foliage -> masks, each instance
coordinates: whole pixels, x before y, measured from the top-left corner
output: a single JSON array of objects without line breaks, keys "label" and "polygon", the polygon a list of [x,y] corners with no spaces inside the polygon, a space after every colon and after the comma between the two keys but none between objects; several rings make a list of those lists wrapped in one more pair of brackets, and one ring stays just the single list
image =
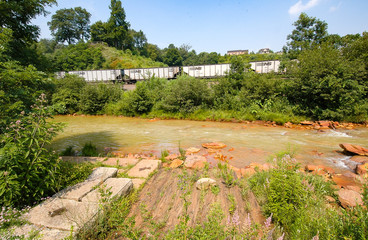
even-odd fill
[{"label": "foliage", "polygon": [[105,60],[104,59],[100,48],[96,47],[92,47],[87,43],[79,42],[78,44],[72,45],[62,48],[56,50],[53,55],[55,69],[62,71],[82,70],[101,69],[103,64]]},{"label": "foliage", "polygon": [[77,41],[83,41],[89,39],[89,26],[91,14],[87,10],[80,7],[74,7],[76,8],[65,9],[61,9],[57,10],[55,14],[52,16],[52,20],[48,24],[52,34],[55,38],[55,42],[60,42],[62,43],[66,41],[69,45]]},{"label": "foliage", "polygon": [[218,166],[218,167],[220,171],[220,176],[223,180],[223,183],[229,188],[234,186],[235,184],[236,179],[234,175],[235,173],[230,169],[226,163],[224,164],[219,163]]},{"label": "foliage", "polygon": [[61,156],[75,156],[76,154],[76,152],[73,148],[73,146],[68,146],[66,149],[61,152]]},{"label": "foliage", "polygon": [[83,113],[92,114],[102,114],[106,106],[109,102],[114,102],[119,100],[121,96],[121,90],[119,86],[113,85],[107,85],[102,83],[98,83],[100,84],[94,85],[90,84],[85,86],[81,91],[80,95],[79,108]]},{"label": "foliage", "polygon": [[34,25],[30,24],[32,19],[38,15],[46,15],[47,13],[45,8],[56,4],[56,0],[26,0],[22,1],[12,0],[8,0],[6,1],[0,1],[0,28],[11,29],[13,37],[9,43],[9,48],[7,52],[13,59],[17,60],[26,64],[29,59],[27,57],[27,53],[29,45],[34,42],[37,38],[39,34],[39,27]]},{"label": "foliage", "polygon": [[360,68],[356,68],[354,64],[343,57],[338,50],[327,44],[323,44],[311,50],[307,50],[301,53],[299,57],[299,62],[293,72],[295,78],[287,88],[289,100],[298,107],[299,113],[311,116],[317,119],[324,119],[341,120],[350,115],[357,115],[366,113],[366,107],[364,105],[367,84],[360,81],[360,76],[364,75]]},{"label": "foliage", "polygon": [[181,76],[177,79],[170,82],[165,90],[165,94],[158,108],[170,112],[178,112],[189,113],[194,111],[201,106],[205,106],[211,104],[212,97],[211,90],[205,81],[191,77],[185,76]]},{"label": "foliage", "polygon": [[0,150],[0,205],[9,206],[18,206],[32,203],[39,200],[40,198],[56,191],[57,183],[56,175],[59,170],[59,160],[56,154],[46,149],[52,139],[61,128],[62,125],[46,121],[50,116],[50,110],[46,105],[45,95],[43,93],[37,101],[36,105],[32,106],[32,110],[27,116],[23,112],[16,122],[11,122],[7,128],[2,140],[2,146]]},{"label": "foliage", "polygon": [[166,52],[165,56],[164,57],[164,63],[168,65],[169,66],[182,66],[182,58],[178,49],[174,47],[170,48],[170,45],[169,48]]},{"label": "foliage", "polygon": [[98,156],[98,154],[97,147],[90,142],[86,143],[85,143],[81,151],[82,156]]},{"label": "foliage", "polygon": [[79,107],[80,95],[81,91],[86,85],[85,80],[77,75],[68,74],[63,78],[58,78],[55,80],[56,90],[52,97],[52,102],[57,112],[63,114],[67,113],[72,114],[79,111]]},{"label": "foliage", "polygon": [[12,121],[15,122],[20,112],[24,111],[27,113],[31,110],[31,106],[35,103],[35,99],[43,92],[48,93],[53,87],[51,80],[47,78],[45,74],[36,70],[33,66],[23,67],[15,62],[0,62],[0,133],[4,131],[4,127]]},{"label": "foliage", "polygon": [[287,43],[287,47],[284,47],[284,52],[288,52],[294,59],[298,54],[304,50],[310,49],[314,46],[322,43],[327,36],[327,23],[318,19],[314,17],[310,17],[305,13],[301,13],[298,20],[293,24],[295,28],[290,35],[287,36],[287,40],[291,40]]}]

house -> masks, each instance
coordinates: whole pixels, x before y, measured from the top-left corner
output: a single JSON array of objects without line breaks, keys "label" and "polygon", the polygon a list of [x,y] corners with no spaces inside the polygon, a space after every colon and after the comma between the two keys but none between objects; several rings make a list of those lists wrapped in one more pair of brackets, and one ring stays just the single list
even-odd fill
[{"label": "house", "polygon": [[237,55],[248,54],[249,52],[249,50],[230,50],[232,51],[227,51],[227,55]]}]

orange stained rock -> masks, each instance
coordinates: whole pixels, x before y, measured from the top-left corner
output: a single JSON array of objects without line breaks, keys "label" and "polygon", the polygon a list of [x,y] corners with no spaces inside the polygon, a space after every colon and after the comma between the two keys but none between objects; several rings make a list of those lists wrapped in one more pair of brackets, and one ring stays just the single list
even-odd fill
[{"label": "orange stained rock", "polygon": [[218,142],[213,142],[211,143],[204,143],[201,145],[205,148],[210,149],[221,149],[226,147],[226,144]]},{"label": "orange stained rock", "polygon": [[231,148],[228,150],[229,152],[234,151],[234,148]]}]

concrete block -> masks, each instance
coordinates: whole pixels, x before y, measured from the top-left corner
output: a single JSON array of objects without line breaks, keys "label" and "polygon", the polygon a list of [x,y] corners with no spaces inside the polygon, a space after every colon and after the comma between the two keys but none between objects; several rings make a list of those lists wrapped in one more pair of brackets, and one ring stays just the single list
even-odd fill
[{"label": "concrete block", "polygon": [[[61,199],[55,198],[48,201],[42,203],[31,209],[28,213],[24,215],[25,220],[36,226],[41,227],[45,227],[65,231],[69,231],[69,233],[73,227],[73,231],[77,231],[86,224],[91,221],[93,221],[99,210],[98,204],[89,202],[78,202],[73,200],[65,199]],[[50,214],[60,209],[63,209],[54,215]]]},{"label": "concrete block", "polygon": [[129,192],[133,187],[133,183],[131,179],[127,178],[109,178],[99,187],[86,195],[86,196],[82,198],[82,202],[93,202],[97,203],[101,200],[100,188],[102,188],[106,193],[110,192],[112,193],[110,197],[110,198],[119,197],[128,194]]},{"label": "concrete block", "polygon": [[130,165],[134,165],[140,160],[137,158],[131,157],[133,158],[109,158],[102,161],[100,162],[106,165],[113,166],[119,166],[126,167]]},{"label": "concrete block", "polygon": [[134,179],[130,179],[132,180],[134,189],[138,189],[146,180],[144,179],[136,178]]},{"label": "concrete block", "polygon": [[87,179],[88,180],[100,179],[100,180],[104,181],[108,178],[112,177],[116,177],[118,169],[117,168],[103,167],[98,167],[100,168],[96,168]]},{"label": "concrete block", "polygon": [[65,231],[56,229],[52,229],[44,227],[39,227],[34,225],[26,224],[25,225],[15,228],[13,232],[12,233],[13,236],[23,236],[27,239],[36,234],[36,239],[47,240],[59,240],[64,239],[70,236],[74,236],[75,233],[74,233],[70,231]]},{"label": "concrete block", "polygon": [[161,164],[161,161],[159,160],[142,160],[136,164],[133,168],[129,170],[127,174],[131,177],[142,178],[146,178],[153,172],[157,169],[158,169]]}]

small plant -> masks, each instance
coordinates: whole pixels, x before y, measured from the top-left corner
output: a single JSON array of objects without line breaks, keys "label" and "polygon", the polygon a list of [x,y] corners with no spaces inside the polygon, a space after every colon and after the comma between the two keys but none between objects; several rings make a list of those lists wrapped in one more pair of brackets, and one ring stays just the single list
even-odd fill
[{"label": "small plant", "polygon": [[230,169],[228,167],[226,163],[224,164],[219,163],[218,166],[218,167],[220,171],[220,176],[222,177],[223,181],[223,182],[226,186],[230,188],[231,187],[235,185],[236,180],[234,176],[234,172]]},{"label": "small plant", "polygon": [[179,151],[180,155],[179,159],[184,161],[185,159],[186,152],[185,149],[181,148],[180,143],[179,141]]},{"label": "small plant", "polygon": [[68,146],[66,149],[61,152],[61,156],[75,156],[76,154],[76,152],[73,148],[73,146]]},{"label": "small plant", "polygon": [[97,147],[90,142],[89,143],[85,143],[82,149],[82,155],[85,156],[98,156]]},{"label": "small plant", "polygon": [[211,187],[211,192],[216,195],[218,195],[220,191],[220,190],[219,186],[215,185],[214,185],[212,186]]},{"label": "small plant", "polygon": [[228,196],[228,200],[230,201],[230,205],[228,210],[229,210],[230,215],[233,215],[236,209],[237,209],[236,202],[234,195],[230,194]]},{"label": "small plant", "polygon": [[163,150],[162,152],[161,150],[161,155],[160,159],[162,162],[166,162],[168,160],[164,159],[168,156],[169,156],[169,151],[167,150]]}]

